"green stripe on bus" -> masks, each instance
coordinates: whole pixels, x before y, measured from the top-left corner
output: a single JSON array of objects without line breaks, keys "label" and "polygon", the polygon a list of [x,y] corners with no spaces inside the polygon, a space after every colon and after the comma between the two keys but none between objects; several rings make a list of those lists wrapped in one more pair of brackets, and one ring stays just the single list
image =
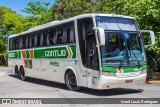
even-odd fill
[{"label": "green stripe on bus", "polygon": [[72,58],[76,58],[76,46],[70,46],[73,54]]},{"label": "green stripe on bus", "polygon": [[[147,69],[147,65],[146,64],[144,65],[139,68],[138,67],[132,68],[122,68],[122,69],[124,73],[131,72],[135,72]],[[103,66],[102,69],[104,72],[112,72],[117,73],[117,68],[109,67]]]},{"label": "green stripe on bus", "polygon": [[32,60],[28,60],[30,70],[32,67]]},{"label": "green stripe on bus", "polygon": [[21,58],[21,52],[20,51],[16,51],[14,52],[9,52],[8,55],[9,58]]},{"label": "green stripe on bus", "polygon": [[26,58],[30,58],[29,50],[27,50],[26,53]]},{"label": "green stripe on bus", "polygon": [[[68,59],[75,59],[76,57],[76,46],[74,45],[70,45],[72,46],[67,46],[57,47],[51,48],[35,49],[34,52],[34,58],[53,58]],[[18,51],[18,50],[14,52],[9,52],[8,55],[9,58],[17,58],[17,59],[21,58],[23,59],[21,55],[21,51]],[[30,53],[29,50],[24,50],[26,54],[26,58],[29,59],[30,59],[31,55],[30,57]]]}]

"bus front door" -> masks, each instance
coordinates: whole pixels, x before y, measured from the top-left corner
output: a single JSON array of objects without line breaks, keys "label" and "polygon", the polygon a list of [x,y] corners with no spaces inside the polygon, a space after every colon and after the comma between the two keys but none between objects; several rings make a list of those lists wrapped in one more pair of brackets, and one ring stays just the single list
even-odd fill
[{"label": "bus front door", "polygon": [[92,34],[88,34],[86,38],[86,50],[87,66],[87,72],[88,82],[88,86],[89,88],[93,88],[96,87],[99,76],[99,69],[98,71],[99,67],[98,58],[98,54],[96,45],[96,41],[94,33],[90,33]]}]

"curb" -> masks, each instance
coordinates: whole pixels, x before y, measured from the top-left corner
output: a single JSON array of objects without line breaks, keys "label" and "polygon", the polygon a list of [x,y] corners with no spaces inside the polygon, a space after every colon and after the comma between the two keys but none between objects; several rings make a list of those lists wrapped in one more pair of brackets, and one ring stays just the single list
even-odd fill
[{"label": "curb", "polygon": [[3,67],[5,68],[0,68],[0,71],[8,71],[8,67]]}]

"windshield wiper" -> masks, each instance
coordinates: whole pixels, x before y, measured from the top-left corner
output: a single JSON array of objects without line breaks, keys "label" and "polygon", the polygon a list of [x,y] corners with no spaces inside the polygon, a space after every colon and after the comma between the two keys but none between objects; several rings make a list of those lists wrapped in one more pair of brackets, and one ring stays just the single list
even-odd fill
[{"label": "windshield wiper", "polygon": [[[133,51],[133,50],[130,49],[130,50],[133,54],[136,59],[136,60],[138,63],[138,65],[136,66],[140,67],[141,65],[137,57]],[[131,46],[133,46],[132,41],[131,44],[130,42]]]}]

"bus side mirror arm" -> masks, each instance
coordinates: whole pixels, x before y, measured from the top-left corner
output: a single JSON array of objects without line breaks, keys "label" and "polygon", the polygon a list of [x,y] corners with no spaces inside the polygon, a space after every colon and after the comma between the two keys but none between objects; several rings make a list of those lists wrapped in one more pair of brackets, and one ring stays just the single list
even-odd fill
[{"label": "bus side mirror arm", "polygon": [[95,27],[93,27],[93,31],[94,30],[98,32],[97,34],[98,34],[99,41],[99,45],[105,45],[105,33],[103,28]]},{"label": "bus side mirror arm", "polygon": [[153,31],[149,30],[140,30],[141,33],[144,33],[142,32],[146,33],[150,33],[151,40],[151,44],[149,45],[144,45],[147,46],[151,46],[155,44],[156,43],[155,40],[155,35]]}]

